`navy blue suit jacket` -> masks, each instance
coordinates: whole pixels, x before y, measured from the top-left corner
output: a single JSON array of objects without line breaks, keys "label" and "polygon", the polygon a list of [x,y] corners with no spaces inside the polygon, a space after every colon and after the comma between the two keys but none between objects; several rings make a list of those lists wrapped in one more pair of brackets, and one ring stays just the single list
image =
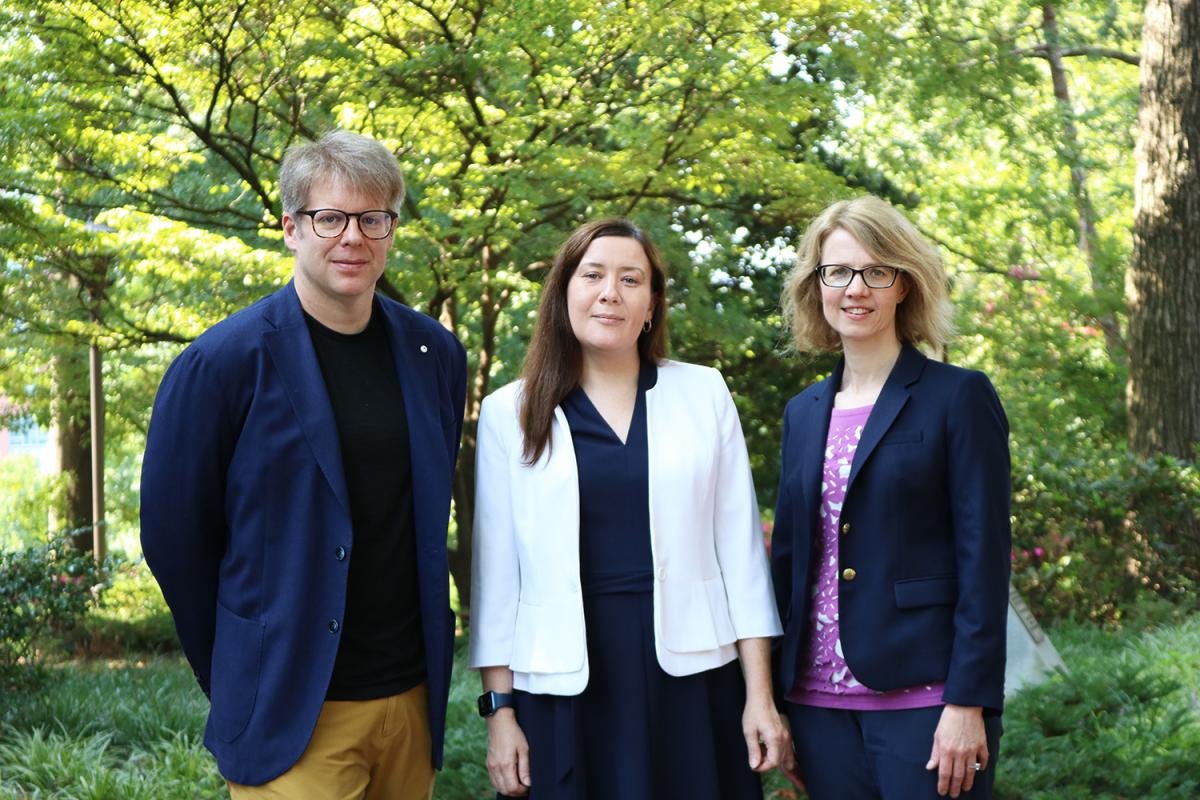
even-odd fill
[{"label": "navy blue suit jacket", "polygon": [[[169,604],[186,657],[212,704],[204,739],[225,777],[242,784],[259,785],[283,773],[298,760],[312,735],[334,665],[354,543],[337,426],[295,287],[290,285],[209,329],[185,350],[167,370],[157,396],[148,433],[141,485],[141,535],[144,554]],[[441,764],[455,622],[450,609],[446,536],[453,474],[463,419],[466,367],[463,346],[437,322],[384,297],[378,297],[402,390],[410,433],[417,560],[435,767]]]},{"label": "navy blue suit jacket", "polygon": [[[984,374],[932,361],[906,343],[873,408],[854,457],[839,527],[839,626],[844,657],[855,678],[872,689],[889,690],[945,680],[944,702],[1000,710],[1003,698],[1010,549],[1010,469],[1007,420],[994,389]],[[806,647],[815,551],[821,537],[818,514],[828,424],[845,365],[842,361],[831,376],[791,399],[785,412],[781,477],[772,546],[772,576],[785,633],[777,664],[780,691],[790,691]],[[848,567],[857,573],[848,581],[840,571]]]}]

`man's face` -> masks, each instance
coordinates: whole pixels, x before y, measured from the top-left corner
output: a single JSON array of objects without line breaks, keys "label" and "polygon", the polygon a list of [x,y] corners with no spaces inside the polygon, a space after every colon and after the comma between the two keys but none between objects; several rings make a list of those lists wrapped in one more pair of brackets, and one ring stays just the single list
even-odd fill
[{"label": "man's face", "polygon": [[[394,229],[384,239],[368,239],[361,231],[358,218],[350,218],[341,234],[328,239],[316,236],[311,215],[298,213],[294,216],[284,213],[283,224],[286,245],[295,255],[294,275],[298,293],[306,310],[324,323],[321,312],[337,308],[339,312],[369,309],[376,282],[384,272],[387,254],[394,237]],[[363,194],[354,188],[335,183],[316,184],[310,191],[305,210],[334,209],[350,213],[387,208],[387,202]]]}]

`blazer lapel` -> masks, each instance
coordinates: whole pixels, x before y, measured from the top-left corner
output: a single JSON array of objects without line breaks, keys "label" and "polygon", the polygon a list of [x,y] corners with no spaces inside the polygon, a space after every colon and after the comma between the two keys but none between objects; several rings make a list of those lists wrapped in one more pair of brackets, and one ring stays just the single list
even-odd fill
[{"label": "blazer lapel", "polygon": [[438,399],[438,368],[432,335],[418,328],[407,326],[401,312],[382,302],[377,306],[383,310],[385,324],[402,393],[409,432],[413,482],[414,519],[419,540],[428,531],[443,531],[437,534],[441,547],[445,546],[444,527],[437,518],[442,512],[433,513],[435,509],[444,509],[444,489],[451,474],[446,456],[447,448],[444,438]]},{"label": "blazer lapel", "polygon": [[802,468],[801,474],[805,507],[813,512],[812,531],[816,530],[816,511],[820,506],[820,499],[828,428],[837,388],[841,384],[844,362],[840,361],[833,373],[820,384],[819,391],[813,394],[811,408],[804,418],[805,426],[802,442],[801,462]]},{"label": "blazer lapel", "polygon": [[907,402],[910,395],[907,387],[919,379],[927,358],[911,345],[906,343],[902,347],[901,352],[871,412],[855,453],[846,491],[848,495],[857,477],[884,435],[888,431]]},{"label": "blazer lapel", "polygon": [[274,328],[263,335],[273,363],[282,377],[295,413],[317,461],[336,498],[348,515],[350,511],[337,428],[324,380],[294,286],[290,283],[270,298],[263,313],[267,320]]}]

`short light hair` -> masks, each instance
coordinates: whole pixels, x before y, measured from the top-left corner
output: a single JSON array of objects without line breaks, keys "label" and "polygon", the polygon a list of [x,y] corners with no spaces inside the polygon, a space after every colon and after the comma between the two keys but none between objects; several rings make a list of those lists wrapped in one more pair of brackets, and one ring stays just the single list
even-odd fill
[{"label": "short light hair", "polygon": [[293,215],[305,206],[313,184],[320,182],[333,182],[358,191],[367,196],[385,203],[387,208],[398,213],[404,198],[405,188],[403,175],[393,154],[379,142],[369,137],[336,128],[317,140],[289,148],[280,167],[280,194],[284,212]]},{"label": "short light hair", "polygon": [[899,340],[914,344],[924,343],[940,350],[952,334],[952,308],[949,300],[946,275],[939,253],[904,215],[887,202],[872,196],[862,196],[854,199],[839,201],[827,207],[811,222],[800,243],[795,264],[785,278],[782,300],[783,315],[790,328],[795,349],[802,352],[837,352],[842,346],[839,336],[826,320],[822,310],[820,282],[816,272],[825,240],[835,229],[843,229],[852,235],[877,262],[898,267],[908,292],[896,310],[896,327]]}]

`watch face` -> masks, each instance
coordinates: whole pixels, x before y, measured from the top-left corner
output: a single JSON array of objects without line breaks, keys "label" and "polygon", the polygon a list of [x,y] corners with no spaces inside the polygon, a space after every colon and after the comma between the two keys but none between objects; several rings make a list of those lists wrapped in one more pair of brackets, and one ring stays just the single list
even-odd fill
[{"label": "watch face", "polygon": [[492,692],[488,692],[479,696],[478,701],[478,713],[484,717],[490,716],[495,713],[494,700],[494,696]]}]

